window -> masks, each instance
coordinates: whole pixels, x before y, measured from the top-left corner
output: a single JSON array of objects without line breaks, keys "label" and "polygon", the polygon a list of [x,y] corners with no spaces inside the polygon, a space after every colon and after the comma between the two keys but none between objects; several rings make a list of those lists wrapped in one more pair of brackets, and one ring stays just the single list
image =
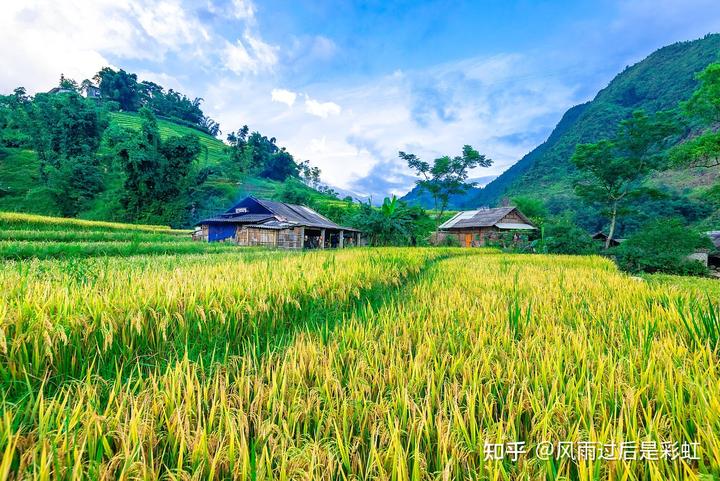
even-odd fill
[{"label": "window", "polygon": [[245,207],[235,208],[235,213],[247,213],[248,211],[249,210]]}]

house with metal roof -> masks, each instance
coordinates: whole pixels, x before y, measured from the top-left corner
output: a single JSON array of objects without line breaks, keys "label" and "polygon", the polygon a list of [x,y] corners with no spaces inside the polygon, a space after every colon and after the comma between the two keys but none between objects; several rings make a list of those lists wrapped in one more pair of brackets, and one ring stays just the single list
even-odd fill
[{"label": "house with metal roof", "polygon": [[516,208],[516,207],[487,208],[460,212],[439,226],[438,231],[435,236],[436,242],[441,242],[449,236],[455,236],[461,245],[466,247],[481,246],[485,245],[488,241],[496,239],[504,232],[530,232],[537,229],[535,225]]},{"label": "house with metal roof", "polygon": [[340,226],[306,206],[247,197],[221,214],[198,222],[195,238],[210,242],[233,242],[243,246],[265,246],[291,249],[314,248],[341,248],[351,245],[360,245],[360,230]]}]

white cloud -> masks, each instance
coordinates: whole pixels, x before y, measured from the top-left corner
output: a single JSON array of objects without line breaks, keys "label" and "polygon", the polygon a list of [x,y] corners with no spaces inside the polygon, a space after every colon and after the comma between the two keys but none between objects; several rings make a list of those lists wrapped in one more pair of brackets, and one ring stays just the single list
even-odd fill
[{"label": "white cloud", "polygon": [[233,0],[232,5],[235,18],[242,19],[254,19],[255,13],[255,9],[254,5],[251,1],[247,0]]},{"label": "white cloud", "polygon": [[271,69],[277,62],[276,48],[265,43],[258,38],[247,32],[244,36],[244,41],[239,39],[234,44],[226,41],[222,57],[223,62],[225,67],[236,74],[245,74],[249,73],[256,74],[263,71]]},{"label": "white cloud", "polygon": [[[344,85],[312,85],[313,92],[300,94],[293,90],[287,91],[302,96],[302,108],[287,109],[278,88],[272,96],[274,103],[252,93],[263,89],[262,79],[245,79],[237,84],[231,77],[214,83],[205,98],[218,109],[212,114],[229,130],[244,124],[274,137],[298,159],[307,159],[322,169],[322,178],[326,183],[379,199],[391,193],[403,194],[413,186],[409,170],[398,158],[398,150],[411,151],[428,160],[447,154],[459,154],[463,144],[469,143],[493,159],[496,165],[472,173],[472,178],[499,174],[543,140],[548,131],[567,108],[577,102],[574,86],[539,74],[545,71],[543,61],[515,55],[465,60],[418,71],[408,70]],[[317,98],[314,92],[320,92],[332,102]]]},{"label": "white cloud", "polygon": [[262,41],[260,37],[252,34],[250,32],[246,32],[244,36],[245,40],[252,50],[257,63],[262,68],[267,68],[276,64],[278,60],[277,53],[278,48]]},{"label": "white cloud", "polygon": [[342,112],[341,106],[333,102],[320,102],[307,96],[306,97],[305,102],[306,112],[312,115],[322,118],[326,118],[331,115],[338,115]]},{"label": "white cloud", "polygon": [[273,89],[271,93],[271,97],[272,101],[286,104],[288,107],[292,107],[297,97],[297,93],[284,89]]}]

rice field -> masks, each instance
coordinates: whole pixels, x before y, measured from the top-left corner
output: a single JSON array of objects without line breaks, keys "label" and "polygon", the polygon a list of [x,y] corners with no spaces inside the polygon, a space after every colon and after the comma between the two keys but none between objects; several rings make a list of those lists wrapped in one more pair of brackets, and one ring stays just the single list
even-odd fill
[{"label": "rice field", "polygon": [[53,217],[7,212],[0,212],[0,259],[13,260],[48,259],[80,259],[90,257],[123,257],[145,255],[189,254],[232,252],[238,252],[234,246],[193,242],[189,230],[175,230],[165,226],[128,224]]},{"label": "rice field", "polygon": [[[667,277],[639,279],[622,275],[609,260],[596,257],[514,255],[479,249],[361,248],[297,253],[238,249],[227,252],[2,261],[0,276],[0,374],[2,389],[0,429],[0,479],[55,479],[440,480],[615,479],[619,480],[714,479],[720,476],[720,311],[715,284]],[[615,459],[604,450],[615,445],[622,453]]]}]

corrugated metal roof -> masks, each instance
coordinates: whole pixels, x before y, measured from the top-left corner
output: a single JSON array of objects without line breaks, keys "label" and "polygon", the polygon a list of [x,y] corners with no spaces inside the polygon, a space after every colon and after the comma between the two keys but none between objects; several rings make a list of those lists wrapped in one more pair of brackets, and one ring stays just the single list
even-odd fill
[{"label": "corrugated metal roof", "polygon": [[295,223],[284,222],[276,220],[270,220],[264,223],[256,224],[251,224],[246,227],[264,229],[279,230],[295,228],[298,225]]},{"label": "corrugated metal roof", "polygon": [[515,207],[500,207],[502,208],[482,209],[460,212],[444,223],[440,225],[439,229],[448,229],[470,227],[490,227],[496,225],[504,217],[515,209]]},{"label": "corrugated metal roof", "polygon": [[533,226],[525,223],[496,223],[495,226],[501,229],[514,230],[532,230],[537,229]]}]

